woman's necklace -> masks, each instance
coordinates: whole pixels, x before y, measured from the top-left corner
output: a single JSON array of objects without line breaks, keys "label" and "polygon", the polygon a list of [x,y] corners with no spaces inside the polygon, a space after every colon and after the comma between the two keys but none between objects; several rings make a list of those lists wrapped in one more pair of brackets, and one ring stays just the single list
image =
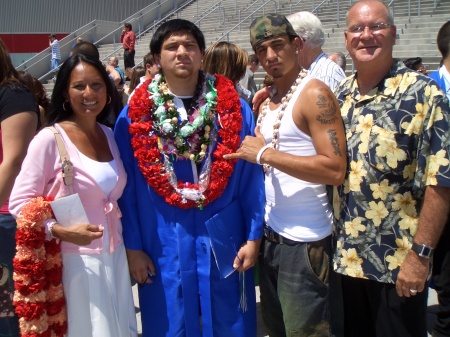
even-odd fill
[{"label": "woman's necklace", "polygon": [[[308,74],[306,70],[302,68],[299,73],[297,77],[286,94],[281,100],[281,107],[278,112],[276,119],[273,125],[273,131],[271,143],[271,148],[276,149],[278,145],[278,140],[279,130],[283,116],[284,116],[284,112],[289,103],[289,102],[298,86],[301,82],[304,77]],[[261,130],[264,119],[268,111],[270,102],[273,97],[277,91],[275,85],[270,95],[263,107],[257,121],[257,125],[259,128]],[[265,172],[271,167],[267,164],[262,164]]]}]

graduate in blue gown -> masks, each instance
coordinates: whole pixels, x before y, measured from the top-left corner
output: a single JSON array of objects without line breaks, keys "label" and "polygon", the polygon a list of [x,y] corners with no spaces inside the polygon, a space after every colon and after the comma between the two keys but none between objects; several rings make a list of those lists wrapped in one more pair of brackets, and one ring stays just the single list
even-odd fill
[{"label": "graduate in blue gown", "polygon": [[[251,134],[254,128],[252,113],[247,104],[241,104],[231,82],[223,77],[204,74],[199,71],[205,48],[204,36],[193,23],[176,18],[161,25],[152,38],[150,49],[163,74],[139,86],[130,101],[118,118],[115,129],[116,138],[128,177],[127,185],[119,202],[122,213],[123,233],[131,273],[138,283],[143,333],[143,337],[177,336],[204,337],[256,337],[256,301],[252,267],[257,259],[262,231],[264,200],[263,172],[260,166],[240,160],[236,162],[223,160],[222,154],[235,152],[246,135]],[[215,257],[210,241],[216,244]],[[224,250],[228,253],[219,256],[218,252]],[[236,271],[225,277],[233,267]]]}]

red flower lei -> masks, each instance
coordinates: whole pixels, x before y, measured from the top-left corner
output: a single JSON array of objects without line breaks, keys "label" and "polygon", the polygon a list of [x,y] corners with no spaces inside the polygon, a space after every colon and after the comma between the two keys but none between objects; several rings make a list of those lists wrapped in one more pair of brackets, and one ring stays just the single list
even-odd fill
[{"label": "red flower lei", "polygon": [[44,220],[54,218],[49,202],[49,198],[38,197],[30,200],[22,209],[17,221],[16,244],[16,254],[13,260],[14,273],[13,277],[15,289],[13,303],[15,307],[15,311],[19,318],[19,329],[22,337],[62,337],[67,331],[67,320],[62,281],[62,265],[60,244],[54,239],[50,241],[45,240]]},{"label": "red flower lei", "polygon": [[[178,194],[169,182],[162,160],[162,156],[158,148],[158,137],[152,133],[152,121],[149,115],[155,112],[155,105],[147,89],[151,80],[148,80],[136,89],[129,104],[128,116],[131,120],[129,131],[132,137],[131,144],[140,170],[146,179],[149,186],[153,187],[157,194],[163,197],[168,204],[185,209],[195,207],[202,208],[222,195],[234,170],[234,166],[237,160],[224,160],[223,155],[236,152],[240,144],[240,138],[239,133],[242,127],[242,117],[240,111],[241,106],[238,95],[231,81],[222,75],[213,75],[216,77],[215,86],[217,93],[217,104],[214,110],[218,114],[219,128],[218,132],[219,138],[216,148],[213,154],[214,161],[211,166],[210,184],[203,194],[204,198],[201,202],[185,200]],[[178,189],[191,188],[199,190],[199,185],[178,180]]]}]

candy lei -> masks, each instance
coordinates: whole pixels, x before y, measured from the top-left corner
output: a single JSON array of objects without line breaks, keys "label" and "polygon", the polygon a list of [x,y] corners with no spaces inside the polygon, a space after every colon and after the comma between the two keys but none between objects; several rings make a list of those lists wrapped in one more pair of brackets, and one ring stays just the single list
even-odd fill
[{"label": "candy lei", "polygon": [[[307,73],[306,69],[301,69],[296,79],[286,94],[281,100],[281,107],[278,112],[277,117],[273,125],[273,130],[271,144],[270,148],[276,149],[278,145],[279,130],[284,113],[285,110],[288,105],[291,98],[303,78],[306,77]],[[274,86],[269,97],[266,101],[259,116],[257,121],[257,125],[259,128],[261,130],[264,119],[268,111],[270,102],[273,97],[277,92],[276,87]],[[265,172],[271,167],[267,164],[262,164]]]},{"label": "candy lei", "polygon": [[[194,207],[201,209],[222,195],[232,174],[236,161],[224,160],[223,155],[236,152],[240,144],[240,138],[239,133],[242,127],[242,120],[239,97],[231,81],[220,75],[201,75],[199,96],[196,100],[198,105],[188,124],[180,120],[179,112],[171,111],[174,97],[168,92],[166,83],[159,77],[150,82],[146,82],[137,88],[129,104],[128,116],[131,121],[129,128],[131,143],[140,170],[147,182],[168,204],[185,209]],[[189,152],[189,159],[195,162],[203,161],[203,166],[198,183],[190,183],[177,180],[173,167],[172,161],[188,159],[185,151]],[[193,137],[198,141],[196,147],[189,147]],[[190,132],[185,133],[181,130],[187,125]],[[158,101],[154,99],[154,92],[161,93],[155,97]],[[172,128],[167,127],[170,118]],[[201,116],[202,123],[196,119]],[[175,124],[174,117],[178,118]],[[157,115],[156,109],[160,109]],[[166,118],[162,117],[165,112]],[[183,146],[190,148],[186,150]]]}]

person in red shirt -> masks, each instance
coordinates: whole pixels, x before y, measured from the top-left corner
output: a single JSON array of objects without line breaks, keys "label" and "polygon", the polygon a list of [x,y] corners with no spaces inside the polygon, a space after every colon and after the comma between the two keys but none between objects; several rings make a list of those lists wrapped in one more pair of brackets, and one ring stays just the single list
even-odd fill
[{"label": "person in red shirt", "polygon": [[134,58],[135,54],[135,46],[136,38],[135,34],[132,30],[132,25],[129,23],[124,23],[124,28],[121,35],[121,42],[123,46],[124,50],[124,68],[133,67],[135,66]]}]

